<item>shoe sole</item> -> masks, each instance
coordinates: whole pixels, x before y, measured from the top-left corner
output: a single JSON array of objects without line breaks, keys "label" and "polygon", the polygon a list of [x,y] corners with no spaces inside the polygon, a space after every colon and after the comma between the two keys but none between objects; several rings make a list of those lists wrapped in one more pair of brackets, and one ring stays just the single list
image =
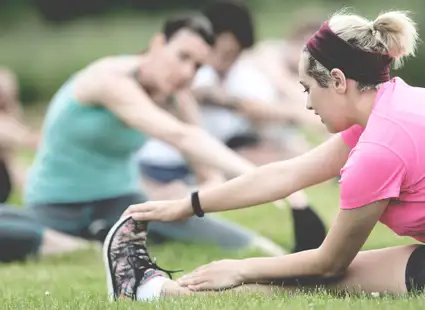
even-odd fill
[{"label": "shoe sole", "polygon": [[115,297],[114,286],[111,273],[112,273],[112,266],[110,258],[110,250],[112,241],[115,234],[120,227],[130,218],[131,218],[131,214],[129,216],[122,218],[117,222],[114,225],[109,231],[105,239],[103,247],[103,258],[106,271],[107,285],[108,296],[110,300],[111,301],[115,301]]}]

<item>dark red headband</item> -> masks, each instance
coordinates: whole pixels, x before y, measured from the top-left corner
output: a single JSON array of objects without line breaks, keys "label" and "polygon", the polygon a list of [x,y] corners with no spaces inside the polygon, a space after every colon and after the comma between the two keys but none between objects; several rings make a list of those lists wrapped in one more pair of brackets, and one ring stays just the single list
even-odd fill
[{"label": "dark red headband", "polygon": [[354,46],[341,38],[330,29],[327,20],[307,43],[307,48],[311,55],[320,63],[329,70],[337,68],[343,71],[346,77],[366,84],[376,84],[385,82],[390,80],[390,72],[389,67],[393,58],[387,55],[364,51]]}]

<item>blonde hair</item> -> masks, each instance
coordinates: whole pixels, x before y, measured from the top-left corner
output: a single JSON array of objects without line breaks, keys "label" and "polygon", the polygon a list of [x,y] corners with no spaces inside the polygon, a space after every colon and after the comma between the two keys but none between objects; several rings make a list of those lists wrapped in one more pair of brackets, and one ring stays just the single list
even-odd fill
[{"label": "blonde hair", "polygon": [[[380,15],[372,22],[360,16],[346,13],[342,11],[335,14],[329,19],[329,26],[333,32],[346,41],[362,50],[387,54],[394,58],[393,68],[400,68],[403,64],[404,58],[408,56],[414,56],[416,49],[418,38],[418,34],[415,23],[409,18],[407,12],[397,11],[387,12]],[[314,78],[315,78],[321,87],[327,87],[331,79],[330,72],[309,54],[308,50],[304,49],[304,59],[307,63],[307,73]],[[358,90],[363,91],[370,89],[376,89],[379,84],[367,84],[358,83]]]}]

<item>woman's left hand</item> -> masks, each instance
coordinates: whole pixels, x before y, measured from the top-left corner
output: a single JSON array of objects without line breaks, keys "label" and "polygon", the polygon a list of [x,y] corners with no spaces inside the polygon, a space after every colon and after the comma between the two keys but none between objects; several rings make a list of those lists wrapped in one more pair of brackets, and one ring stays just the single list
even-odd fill
[{"label": "woman's left hand", "polygon": [[200,267],[196,269],[191,273],[184,276],[177,281],[181,286],[186,287],[192,291],[215,290],[231,288],[239,285],[243,283],[243,277],[241,271],[242,262],[239,260],[221,260]]}]

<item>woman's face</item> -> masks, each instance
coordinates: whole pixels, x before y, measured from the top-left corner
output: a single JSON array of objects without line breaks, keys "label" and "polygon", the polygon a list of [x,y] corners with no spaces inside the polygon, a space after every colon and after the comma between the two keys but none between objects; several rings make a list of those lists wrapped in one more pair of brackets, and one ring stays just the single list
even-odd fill
[{"label": "woman's face", "polygon": [[231,67],[236,61],[242,52],[243,48],[232,33],[222,33],[216,37],[216,41],[210,55],[209,63],[220,76],[225,76]]},{"label": "woman's face", "polygon": [[303,52],[300,59],[299,66],[299,73],[300,83],[304,86],[305,90],[308,94],[307,105],[307,109],[313,110],[315,114],[319,116],[329,132],[334,133],[343,131],[353,125],[352,121],[349,118],[350,112],[350,108],[347,90],[347,81],[343,73],[338,68],[331,71],[332,78],[331,81],[327,87],[321,87],[315,79],[307,74],[308,58],[308,54]]},{"label": "woman's face", "polygon": [[158,37],[151,48],[152,56],[152,68],[153,82],[157,90],[166,95],[170,95],[178,91],[188,87],[191,83],[197,71],[207,60],[211,49],[201,36],[189,30],[181,29],[166,43],[163,38]]}]

